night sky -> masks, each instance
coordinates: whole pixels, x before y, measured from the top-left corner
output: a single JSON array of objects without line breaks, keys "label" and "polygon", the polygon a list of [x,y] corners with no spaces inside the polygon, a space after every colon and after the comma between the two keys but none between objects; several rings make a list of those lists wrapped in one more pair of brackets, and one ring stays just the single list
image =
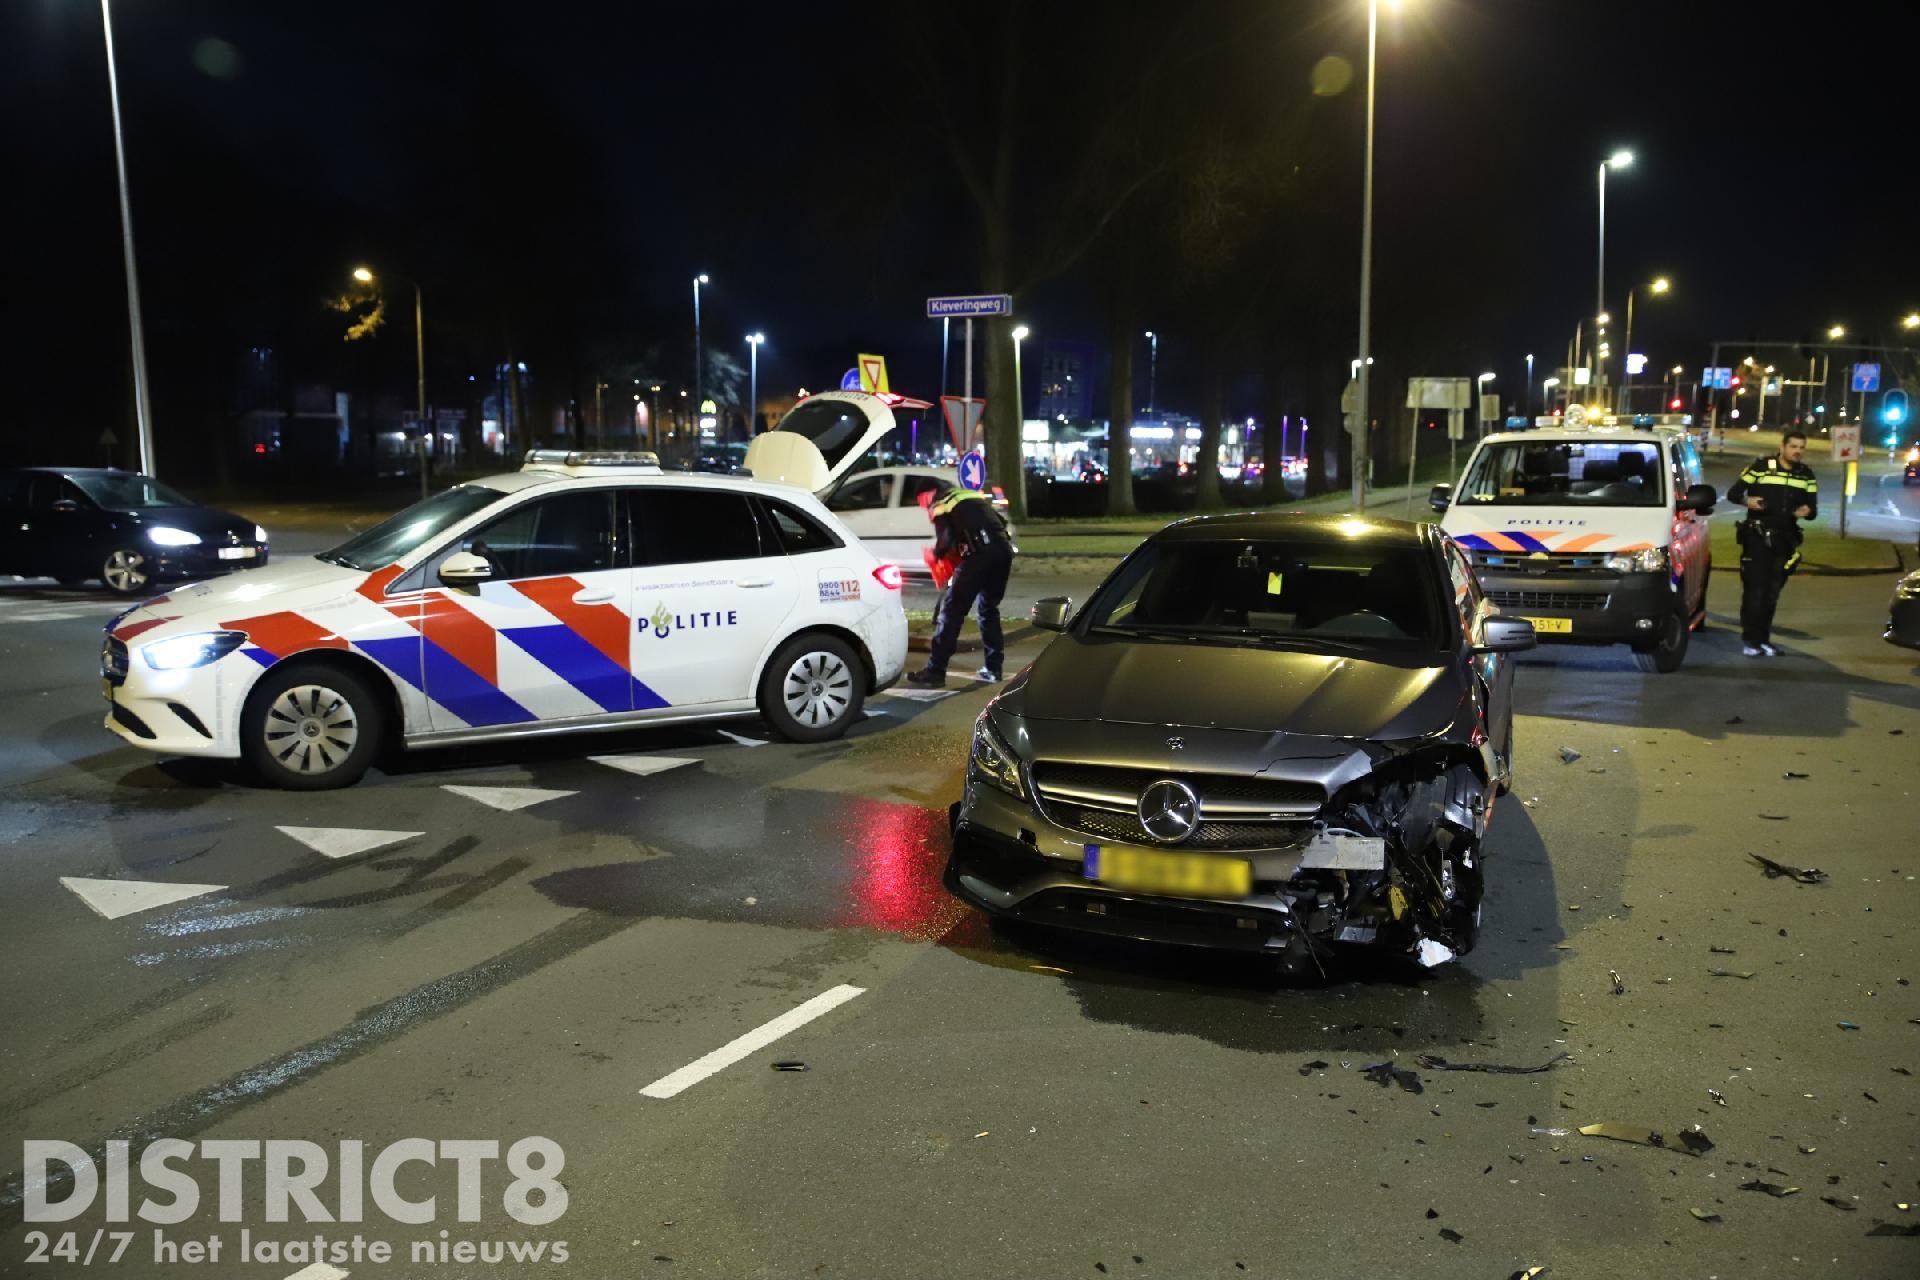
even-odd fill
[{"label": "night sky", "polygon": [[[618,365],[685,380],[693,273],[707,270],[705,340],[745,362],[744,333],[763,329],[762,388],[831,385],[860,349],[888,353],[900,390],[937,392],[939,336],[923,298],[978,288],[978,225],[940,138],[926,86],[943,85],[956,116],[978,113],[959,91],[995,45],[951,24],[1003,13],[988,0],[923,24],[872,5],[486,4],[117,0],[115,18],[140,267],[161,438],[184,443],[234,409],[243,354],[268,346],[296,378],[411,394],[411,321],[348,353],[321,302],[361,260],[425,286],[434,399],[513,350],[552,394]],[[1595,165],[1616,147],[1633,148],[1637,164],[1608,180],[1609,305],[1634,281],[1669,274],[1675,294],[1638,308],[1635,343],[1659,367],[1702,364],[1709,339],[1814,338],[1833,322],[1898,342],[1897,316],[1920,306],[1914,220],[1912,73],[1879,9],[1761,4],[1410,0],[1402,17],[1383,17],[1376,199],[1376,347],[1449,374],[1496,370],[1516,389],[1528,350],[1552,366],[1594,297]],[[16,453],[132,421],[119,226],[99,5],[88,0],[8,0],[0,14],[0,98],[7,122],[7,425]],[[1335,350],[1351,348],[1357,280],[1363,80],[1336,98],[1311,100],[1307,70],[1326,53],[1364,62],[1364,3],[1202,0],[1180,6],[1032,5],[1022,149],[1031,210],[1105,96],[1131,92],[1125,36],[1145,61],[1156,21],[1174,44],[1215,26],[1232,33],[1191,76],[1236,75],[1265,95],[1245,111],[1303,112],[1330,161],[1312,178],[1313,234],[1285,251],[1328,264],[1313,298],[1277,286],[1251,305],[1314,316]],[[1044,338],[1104,342],[1103,298],[1083,263],[1022,293],[1021,316]],[[1198,360],[1171,304],[1161,329],[1160,401],[1192,410]],[[1229,413],[1259,412],[1251,355],[1235,369]]]}]

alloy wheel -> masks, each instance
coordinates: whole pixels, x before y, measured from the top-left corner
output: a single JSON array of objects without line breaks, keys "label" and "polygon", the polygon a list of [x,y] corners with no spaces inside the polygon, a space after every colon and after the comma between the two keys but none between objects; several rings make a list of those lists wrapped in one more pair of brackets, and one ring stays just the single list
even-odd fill
[{"label": "alloy wheel", "polygon": [[852,675],[847,665],[838,655],[821,649],[802,654],[789,668],[783,684],[782,697],[787,713],[798,723],[813,729],[834,723],[846,714],[852,695]]},{"label": "alloy wheel", "polygon": [[344,695],[330,688],[314,684],[301,684],[286,690],[268,707],[262,731],[267,752],[284,767],[296,773],[319,775],[339,767],[352,752],[360,737],[356,713]]},{"label": "alloy wheel", "polygon": [[108,587],[117,592],[130,592],[144,586],[149,579],[145,569],[146,560],[143,554],[128,550],[116,550],[109,555],[103,568],[102,577]]}]

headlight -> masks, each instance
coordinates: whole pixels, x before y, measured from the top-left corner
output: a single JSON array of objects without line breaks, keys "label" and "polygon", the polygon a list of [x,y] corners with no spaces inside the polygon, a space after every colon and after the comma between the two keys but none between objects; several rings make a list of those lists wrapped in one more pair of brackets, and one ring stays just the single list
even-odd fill
[{"label": "headlight", "polygon": [[247,633],[236,631],[213,631],[176,636],[143,646],[141,652],[148,665],[155,670],[172,670],[204,666],[228,654],[246,641]]},{"label": "headlight", "polygon": [[1668,565],[1666,549],[1661,547],[1648,547],[1635,552],[1610,555],[1605,562],[1605,567],[1609,570],[1620,573],[1635,572],[1656,572],[1665,570]]},{"label": "headlight", "polygon": [[970,769],[984,781],[1017,798],[1025,799],[1026,795],[1017,756],[992,725],[989,713],[983,713],[975,725],[970,756]]},{"label": "headlight", "polygon": [[254,536],[257,543],[264,545],[268,543],[269,539],[268,533],[263,526],[256,525],[254,531]]},{"label": "headlight", "polygon": [[158,546],[187,546],[200,544],[202,540],[199,535],[187,531],[169,527],[162,526],[149,529],[146,536]]}]

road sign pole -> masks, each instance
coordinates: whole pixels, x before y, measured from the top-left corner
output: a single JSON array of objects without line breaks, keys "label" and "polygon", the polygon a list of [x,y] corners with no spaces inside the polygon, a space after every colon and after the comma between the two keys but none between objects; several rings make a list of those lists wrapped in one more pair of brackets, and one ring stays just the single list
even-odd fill
[{"label": "road sign pole", "polygon": [[970,315],[965,321],[964,346],[963,398],[968,402],[972,402],[973,376],[973,341],[974,321]]}]

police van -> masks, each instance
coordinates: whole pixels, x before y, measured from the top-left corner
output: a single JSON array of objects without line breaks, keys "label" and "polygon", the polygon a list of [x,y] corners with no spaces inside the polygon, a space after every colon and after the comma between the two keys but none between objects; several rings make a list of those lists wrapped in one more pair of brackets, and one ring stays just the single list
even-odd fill
[{"label": "police van", "polygon": [[1684,662],[1691,632],[1704,623],[1711,558],[1707,523],[1719,495],[1701,480],[1702,468],[1686,415],[1603,416],[1589,419],[1577,404],[1566,418],[1545,418],[1482,438],[1456,484],[1435,486],[1429,498],[1444,531],[1470,553],[1485,593],[1506,615],[1528,618],[1542,642],[1630,645],[1640,669],[1670,674]]},{"label": "police van", "polygon": [[266,782],[299,790],[342,786],[360,778],[385,741],[415,747],[571,731],[733,718],[758,712],[781,737],[808,742],[837,737],[859,719],[865,697],[896,682],[905,666],[907,631],[898,570],[877,560],[807,491],[743,477],[663,473],[652,454],[533,452],[521,470],[451,487],[313,558],[284,560],[240,578],[198,583],[150,600],[109,623],[101,663],[108,728],[134,746],[169,754],[244,758]]}]

